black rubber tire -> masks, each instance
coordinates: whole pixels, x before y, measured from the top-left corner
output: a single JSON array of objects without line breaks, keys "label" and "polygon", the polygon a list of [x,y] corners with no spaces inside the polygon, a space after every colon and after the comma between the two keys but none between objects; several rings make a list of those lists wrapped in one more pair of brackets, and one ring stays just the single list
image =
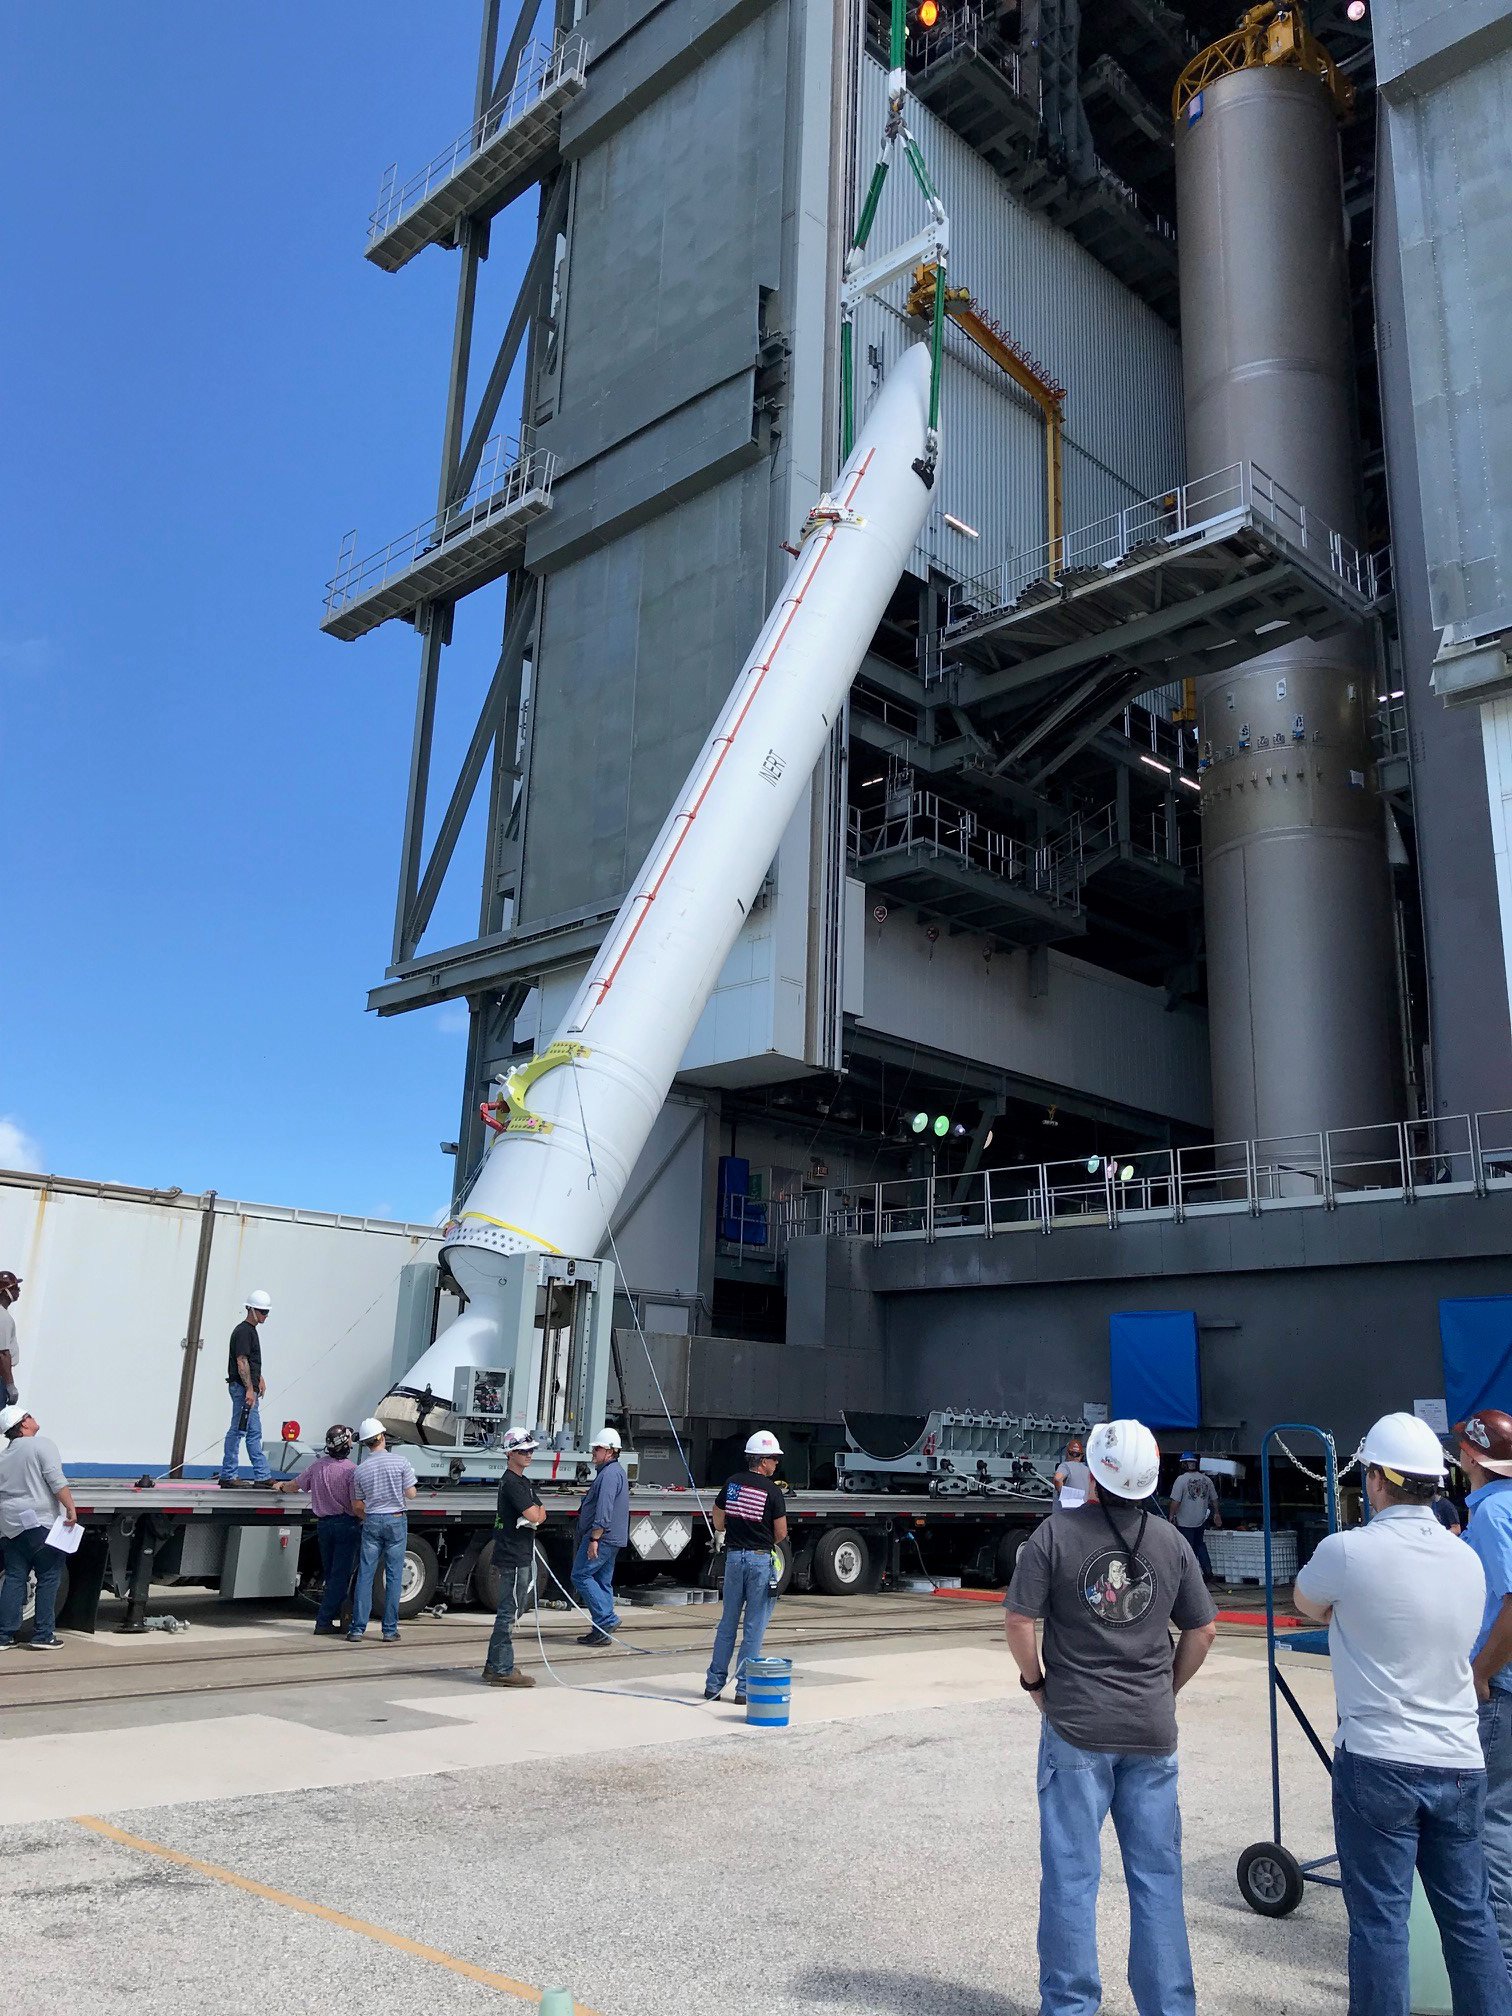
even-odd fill
[{"label": "black rubber tire", "polygon": [[[402,1621],[419,1615],[433,1600],[439,1578],[439,1562],[434,1549],[427,1539],[411,1534],[406,1541],[406,1558],[399,1612]],[[381,1617],[384,1605],[386,1578],[381,1560],[373,1582],[372,1616]]]},{"label": "black rubber tire", "polygon": [[793,1581],[794,1569],[794,1550],[791,1540],[774,1543],[774,1552],[780,1554],[783,1564],[774,1595],[779,1597],[787,1593]]},{"label": "black rubber tire", "polygon": [[860,1592],[867,1587],[871,1564],[870,1551],[865,1537],[855,1529],[838,1526],[822,1535],[814,1549],[813,1582],[822,1593],[833,1596],[849,1596]]},{"label": "black rubber tire", "polygon": [[1289,1915],[1301,1901],[1305,1890],[1305,1880],[1300,1864],[1287,1849],[1274,1842],[1259,1842],[1245,1849],[1239,1858],[1236,1874],[1239,1890],[1248,1906],[1260,1915],[1277,1918]]},{"label": "black rubber tire", "polygon": [[[485,1541],[472,1570],[468,1588],[468,1599],[490,1613],[497,1611],[503,1584],[503,1572],[493,1560],[494,1541],[491,1535]],[[550,1594],[560,1594],[551,1588],[549,1579],[537,1560],[535,1578],[535,1591],[538,1602]]]},{"label": "black rubber tire", "polygon": [[471,1599],[487,1612],[497,1612],[502,1586],[502,1573],[493,1560],[494,1540],[490,1537],[485,1541],[473,1568],[470,1589]]},{"label": "black rubber tire", "polygon": [[994,1563],[994,1580],[997,1585],[1005,1587],[1011,1580],[1019,1554],[1029,1535],[1026,1529],[1013,1529],[1003,1535],[997,1546]]}]

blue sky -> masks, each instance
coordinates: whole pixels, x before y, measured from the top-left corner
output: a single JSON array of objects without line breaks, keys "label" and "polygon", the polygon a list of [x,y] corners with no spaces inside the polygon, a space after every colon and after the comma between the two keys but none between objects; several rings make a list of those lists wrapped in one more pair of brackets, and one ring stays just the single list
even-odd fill
[{"label": "blue sky", "polygon": [[[391,277],[361,259],[366,218],[389,160],[406,176],[468,123],[480,12],[475,1],[269,0],[252,9],[156,0],[150,5],[8,8],[0,28],[0,151],[9,198],[0,227],[6,306],[0,325],[0,779],[5,978],[0,990],[0,1158],[62,1173],[366,1213],[429,1218],[447,1200],[451,1165],[437,1150],[456,1130],[466,1018],[454,1007],[379,1021],[363,1005],[387,964],[418,655],[415,632],[397,623],[348,646],[318,633],[322,589],[347,526],[370,551],[432,512],[457,263],[435,249]],[[439,759],[460,750],[498,647],[502,588],[469,603],[443,672]],[[479,305],[480,383],[527,250],[532,196],[497,224]],[[477,830],[465,837],[430,943],[474,933]]]}]

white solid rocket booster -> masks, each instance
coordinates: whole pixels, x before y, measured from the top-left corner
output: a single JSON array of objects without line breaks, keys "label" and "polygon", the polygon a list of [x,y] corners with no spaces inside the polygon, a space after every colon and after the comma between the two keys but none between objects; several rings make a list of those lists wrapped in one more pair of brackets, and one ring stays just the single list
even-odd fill
[{"label": "white solid rocket booster", "polygon": [[920,342],[890,372],[840,477],[805,522],[798,558],[749,658],[551,1046],[508,1082],[509,1124],[495,1139],[442,1247],[469,1307],[405,1376],[387,1416],[401,1436],[414,1409],[399,1398],[430,1390],[447,1405],[459,1367],[498,1365],[500,1288],[506,1256],[535,1252],[594,1257],[691,1037],[923,527],[931,492],[923,476],[930,390],[930,351]]}]

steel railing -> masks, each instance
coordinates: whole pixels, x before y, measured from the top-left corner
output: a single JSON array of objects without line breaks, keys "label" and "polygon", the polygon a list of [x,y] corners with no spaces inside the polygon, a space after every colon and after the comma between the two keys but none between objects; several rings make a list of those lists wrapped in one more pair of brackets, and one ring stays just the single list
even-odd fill
[{"label": "steel railing", "polygon": [[510,93],[486,111],[402,186],[397,185],[397,164],[390,164],[381,181],[379,199],[369,217],[368,236],[369,245],[382,238],[472,159],[481,154],[546,97],[568,80],[582,81],[585,76],[586,49],[582,36],[569,34],[553,48],[534,40],[522,51]]},{"label": "steel railing", "polygon": [[1143,555],[1140,549],[1177,546],[1217,537],[1227,525],[1261,524],[1281,543],[1305,555],[1361,599],[1372,604],[1385,592],[1389,576],[1388,555],[1363,551],[1252,462],[1239,462],[1125,507],[966,580],[950,585],[946,630],[1010,609],[1028,589],[1044,582],[1060,592],[1079,584],[1066,577],[1109,571]]},{"label": "steel railing", "polygon": [[336,571],[326,586],[326,618],[376,591],[443,546],[513,508],[534,493],[549,504],[558,458],[550,452],[532,447],[514,437],[498,435],[485,445],[475,481],[466,497],[388,543],[384,548],[360,558],[355,555],[355,534],[349,533],[343,543]]},{"label": "steel railing", "polygon": [[1031,845],[984,822],[976,812],[921,789],[893,789],[877,807],[852,808],[849,821],[850,849],[857,861],[918,852],[958,862],[1036,894],[1054,905],[1075,907],[1082,887],[1078,856],[1058,844]]},{"label": "steel railing", "polygon": [[1002,76],[1016,96],[1028,98],[1022,87],[1022,70],[1019,52],[1004,45],[1000,32],[986,21],[981,10],[969,7],[958,10],[928,34],[921,74],[925,75],[938,64],[964,50],[978,55]]},{"label": "steel railing", "polygon": [[1303,1208],[1339,1209],[1366,1202],[1399,1201],[1409,1205],[1430,1197],[1512,1189],[1512,1109],[1164,1150],[1145,1150],[953,1174],[909,1176],[809,1192],[774,1205],[773,1233],[780,1249],[796,1237],[833,1236],[885,1241],[969,1235],[989,1238],[1028,1229],[1047,1234],[1079,1227],[1115,1228],[1126,1222]]}]

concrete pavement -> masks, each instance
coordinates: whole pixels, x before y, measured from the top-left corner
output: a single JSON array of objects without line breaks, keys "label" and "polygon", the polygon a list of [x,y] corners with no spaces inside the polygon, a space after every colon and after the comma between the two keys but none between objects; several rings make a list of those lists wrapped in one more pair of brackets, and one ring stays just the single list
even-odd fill
[{"label": "concrete pavement", "polygon": [[[601,2016],[663,2016],[730,2008],[755,2016],[822,2010],[954,2016],[1033,2016],[1037,1847],[1033,1778],[1038,1711],[1016,1688],[991,1613],[945,1636],[802,1648],[791,1731],[749,1731],[731,1706],[695,1706],[702,1666],[683,1655],[562,1669],[595,1692],[541,1685],[532,1693],[485,1692],[468,1673],[364,1677],[247,1696],[30,1711],[31,1727],[0,1740],[0,1857],[6,1876],[10,1979],[22,2016],[88,2007],[120,2016],[250,2015],[276,2001],[342,2015],[384,2007],[521,2008],[530,1991],[563,1982]],[[1232,1875],[1240,1848],[1270,1833],[1263,1665],[1250,1647],[1223,1641],[1183,1702],[1183,1798],[1191,1930],[1202,2005],[1254,2016],[1336,2011],[1343,2003],[1343,1911],[1336,1893],[1312,1890],[1292,1920],[1261,1921],[1241,1904]],[[1288,1741],[1289,1838],[1302,1855],[1328,1849],[1327,1777],[1297,1739]],[[1130,2016],[1121,1970],[1126,1900],[1110,1833],[1102,1912],[1107,2011]],[[1295,1683],[1325,1731],[1332,1728],[1326,1667],[1296,1660]],[[152,1847],[130,1847],[65,1817],[91,1812]]]}]

